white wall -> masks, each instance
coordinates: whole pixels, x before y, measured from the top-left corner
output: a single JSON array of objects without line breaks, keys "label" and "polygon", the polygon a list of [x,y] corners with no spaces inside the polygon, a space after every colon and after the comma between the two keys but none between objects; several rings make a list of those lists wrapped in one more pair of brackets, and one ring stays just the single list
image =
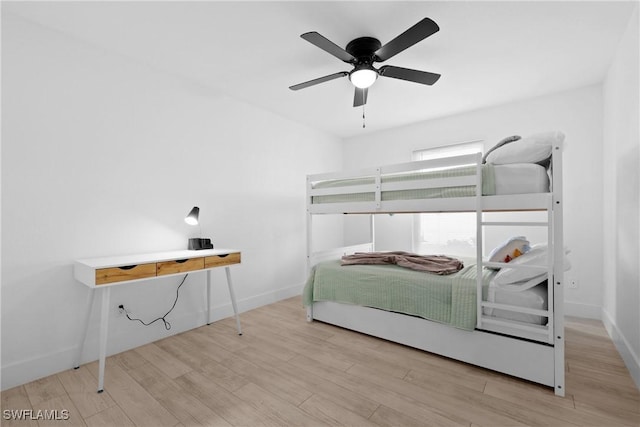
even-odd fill
[{"label": "white wall", "polygon": [[[596,85],[575,90],[423,122],[392,130],[346,140],[344,159],[345,167],[362,167],[409,161],[412,151],[439,145],[483,139],[488,149],[503,138],[514,134],[524,136],[543,131],[560,130],[566,134],[564,156],[564,209],[565,243],[572,251],[570,258],[573,268],[567,273],[566,280],[578,279],[578,289],[567,289],[565,293],[566,309],[569,314],[599,318],[602,301],[602,220],[603,210],[601,157],[603,149],[602,140],[602,86]],[[393,217],[383,216],[377,224],[378,249],[411,249],[411,219],[409,215],[394,215]],[[363,240],[363,227],[358,223],[356,232],[352,232],[350,227],[356,220],[345,223],[345,244]]]},{"label": "white wall", "polygon": [[637,6],[620,43],[604,84],[604,187],[604,245],[605,250],[604,281],[603,321],[639,387],[640,385],[640,242],[640,183],[639,172],[640,168],[639,93],[639,41],[638,7]]},{"label": "white wall", "polygon": [[[2,389],[70,368],[81,328],[88,288],[72,280],[72,262],[78,258],[186,248],[187,239],[199,233],[182,220],[194,204],[201,207],[202,235],[212,237],[216,246],[242,249],[242,265],[231,268],[240,308],[244,310],[299,293],[305,278],[305,174],[341,169],[342,141],[180,79],[4,13],[2,19]],[[204,323],[204,273],[189,276],[170,319],[174,327],[168,332],[158,323],[146,328],[117,315],[117,304],[125,304],[135,315],[149,320],[163,314],[172,304],[179,278],[158,279],[152,286],[134,285],[113,288],[108,353],[115,353]],[[215,271],[214,316],[220,318],[231,314],[223,271]],[[82,361],[97,359],[97,309],[89,326],[89,337]],[[342,228],[335,226],[321,234],[338,247],[342,242]]]}]

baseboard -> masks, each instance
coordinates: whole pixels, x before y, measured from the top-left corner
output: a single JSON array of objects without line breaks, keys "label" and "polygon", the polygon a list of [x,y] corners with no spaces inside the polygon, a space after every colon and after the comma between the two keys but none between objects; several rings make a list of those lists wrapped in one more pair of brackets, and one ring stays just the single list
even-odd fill
[{"label": "baseboard", "polygon": [[604,325],[616,348],[620,354],[636,385],[640,390],[640,359],[634,351],[626,338],[618,328],[610,314],[604,309],[602,309],[602,320]]},{"label": "baseboard", "polygon": [[[0,372],[1,386],[2,391],[72,368],[77,356],[77,345],[69,347],[7,365],[2,367]],[[164,328],[142,329],[115,328],[111,327],[108,339],[108,355],[116,354],[125,351],[204,325],[206,321],[206,311],[202,311],[185,313],[171,320],[171,330],[167,332]],[[240,313],[301,294],[302,285],[295,285],[257,295],[237,301]],[[98,339],[97,333],[88,335],[81,359],[81,365],[98,359]],[[211,321],[216,321],[232,316],[234,311],[230,302],[223,305],[212,307]],[[110,326],[119,321],[127,321],[121,318],[109,320]]]},{"label": "baseboard", "polygon": [[594,319],[601,320],[602,314],[602,306],[565,301],[564,306],[565,315],[574,317]]}]

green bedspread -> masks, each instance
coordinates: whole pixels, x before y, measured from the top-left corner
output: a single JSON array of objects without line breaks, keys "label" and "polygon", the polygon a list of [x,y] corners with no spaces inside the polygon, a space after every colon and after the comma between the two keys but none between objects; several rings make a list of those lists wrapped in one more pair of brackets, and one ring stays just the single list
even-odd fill
[{"label": "green bedspread", "polygon": [[[305,306],[311,305],[313,301],[331,301],[377,308],[421,317],[467,330],[473,330],[476,323],[476,285],[477,269],[475,264],[469,264],[457,273],[444,276],[411,270],[393,265],[357,265],[341,266],[339,260],[318,263],[313,269],[303,291],[303,301]],[[482,275],[485,288],[496,272],[485,268]]]},{"label": "green bedspread", "polygon": [[[475,186],[460,186],[456,187],[449,187],[405,190],[383,191],[380,196],[383,201],[394,200],[404,200],[434,198],[467,197],[475,195]],[[434,171],[385,175],[381,176],[381,182],[386,183],[410,181],[427,181],[432,179],[476,175],[476,166],[460,167]],[[366,202],[375,200],[375,192],[367,192],[363,193],[355,193],[317,196],[313,196],[312,203]],[[313,188],[336,188],[350,186],[371,184],[375,183],[375,177],[364,177],[362,178],[322,181],[315,184]],[[482,195],[495,195],[495,178],[492,164],[482,164],[483,186]]]}]

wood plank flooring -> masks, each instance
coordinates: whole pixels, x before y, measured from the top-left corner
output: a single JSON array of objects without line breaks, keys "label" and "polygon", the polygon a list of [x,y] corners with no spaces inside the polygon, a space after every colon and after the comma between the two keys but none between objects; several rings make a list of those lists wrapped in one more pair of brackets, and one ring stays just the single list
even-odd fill
[{"label": "wood plank flooring", "polygon": [[[566,327],[566,398],[555,397],[552,389],[448,359],[318,322],[307,323],[300,298],[292,298],[241,314],[244,336],[237,336],[232,318],[164,339],[108,358],[104,393],[96,393],[97,361],[2,392],[3,426],[76,426],[320,426],[640,426],[640,395],[600,321],[568,319]],[[7,420],[5,410],[31,410],[34,417],[44,409],[69,412],[69,420]]]}]

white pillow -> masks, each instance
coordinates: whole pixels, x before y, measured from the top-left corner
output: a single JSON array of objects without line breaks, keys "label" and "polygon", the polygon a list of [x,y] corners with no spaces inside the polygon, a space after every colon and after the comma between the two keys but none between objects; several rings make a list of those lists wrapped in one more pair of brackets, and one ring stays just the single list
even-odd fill
[{"label": "white pillow", "polygon": [[517,236],[509,239],[492,250],[489,255],[489,262],[509,262],[525,253],[530,249],[529,242],[524,236]]},{"label": "white pillow", "polygon": [[533,278],[525,281],[500,285],[492,280],[490,285],[495,285],[494,289],[497,288],[511,292],[519,292],[533,288],[546,281],[546,273],[536,276]]},{"label": "white pillow", "polygon": [[486,159],[487,163],[498,164],[527,163],[544,163],[550,158],[554,144],[560,143],[564,140],[565,136],[562,132],[555,131],[536,134],[521,139],[502,146],[488,153]]},{"label": "white pillow", "polygon": [[[540,269],[516,268],[504,267],[494,276],[493,281],[497,286],[512,285],[521,285],[525,282],[529,281],[534,278],[546,276],[547,272]],[[527,252],[511,261],[510,264],[517,265],[525,265],[546,266],[548,261],[547,258],[547,243],[534,246]],[[565,255],[564,261],[564,271],[570,269],[570,263]],[[565,249],[565,254],[569,251]]]}]

